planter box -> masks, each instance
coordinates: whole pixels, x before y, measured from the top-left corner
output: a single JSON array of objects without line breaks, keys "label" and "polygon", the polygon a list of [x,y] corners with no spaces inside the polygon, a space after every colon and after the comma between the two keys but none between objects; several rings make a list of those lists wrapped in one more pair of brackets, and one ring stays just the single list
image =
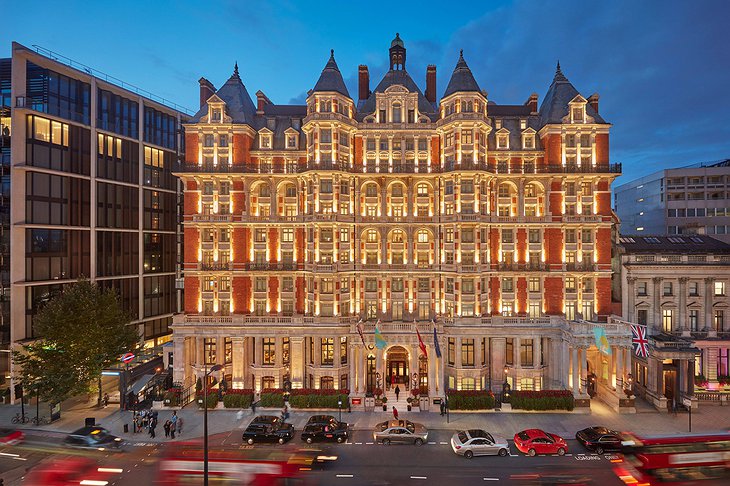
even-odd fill
[{"label": "planter box", "polygon": [[152,409],[159,410],[164,408],[164,401],[153,401],[152,404]]}]

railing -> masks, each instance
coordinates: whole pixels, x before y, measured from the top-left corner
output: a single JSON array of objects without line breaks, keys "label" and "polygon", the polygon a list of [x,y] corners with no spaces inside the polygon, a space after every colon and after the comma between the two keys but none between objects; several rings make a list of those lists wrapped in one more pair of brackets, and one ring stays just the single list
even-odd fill
[{"label": "railing", "polygon": [[232,269],[232,263],[202,263],[202,261],[199,265],[200,270],[207,271],[226,271]]},{"label": "railing", "polygon": [[244,264],[244,268],[248,271],[295,271],[304,269],[304,264],[300,263],[282,263],[284,262],[270,263],[267,262],[263,263],[249,262]]},{"label": "railing", "polygon": [[233,220],[233,215],[229,214],[198,214],[192,216],[193,222],[229,222]]}]

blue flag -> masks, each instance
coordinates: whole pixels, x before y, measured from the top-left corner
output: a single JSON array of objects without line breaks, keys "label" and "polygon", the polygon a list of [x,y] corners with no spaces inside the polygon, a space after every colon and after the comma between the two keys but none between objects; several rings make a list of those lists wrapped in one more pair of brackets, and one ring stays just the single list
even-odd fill
[{"label": "blue flag", "polygon": [[595,326],[594,331],[595,343],[600,352],[609,355],[611,354],[611,349],[605,333],[605,329],[600,326]]},{"label": "blue flag", "polygon": [[387,344],[382,335],[378,327],[378,323],[381,321],[379,319],[377,324],[376,322],[374,333],[375,342],[375,346],[379,349],[383,349],[385,348]]},{"label": "blue flag", "polygon": [[441,355],[440,347],[438,342],[437,335],[436,327],[434,325],[433,334],[435,353],[437,358],[441,358],[442,354]]}]

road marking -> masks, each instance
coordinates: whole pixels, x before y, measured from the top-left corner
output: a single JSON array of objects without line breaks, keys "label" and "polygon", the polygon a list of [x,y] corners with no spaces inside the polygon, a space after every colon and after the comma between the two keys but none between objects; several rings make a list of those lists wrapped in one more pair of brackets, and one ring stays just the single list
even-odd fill
[{"label": "road marking", "polygon": [[499,478],[490,478],[484,477],[483,480],[486,481],[499,481]]},{"label": "road marking", "polygon": [[428,444],[436,445],[435,444],[437,443],[435,442],[428,442]]},{"label": "road marking", "polygon": [[427,477],[425,476],[410,476],[410,479],[425,480],[427,480]]},{"label": "road marking", "polygon": [[339,478],[352,478],[355,476],[351,474],[337,474],[336,477]]},{"label": "road marking", "polygon": [[440,445],[444,445],[448,444],[448,442],[440,442]]},{"label": "road marking", "polygon": [[355,442],[356,445],[361,445],[364,443],[360,442]]},{"label": "road marking", "polygon": [[567,453],[564,455],[569,457],[574,455],[573,454]]},{"label": "road marking", "polygon": [[372,445],[375,443],[371,442],[366,442],[366,445]]}]

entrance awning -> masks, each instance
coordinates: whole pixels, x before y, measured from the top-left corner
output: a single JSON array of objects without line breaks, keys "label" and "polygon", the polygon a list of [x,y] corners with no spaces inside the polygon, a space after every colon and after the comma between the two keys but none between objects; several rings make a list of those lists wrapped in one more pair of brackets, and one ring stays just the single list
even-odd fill
[{"label": "entrance awning", "polygon": [[131,390],[134,395],[138,395],[146,386],[155,375],[151,374],[145,374],[132,384]]}]

